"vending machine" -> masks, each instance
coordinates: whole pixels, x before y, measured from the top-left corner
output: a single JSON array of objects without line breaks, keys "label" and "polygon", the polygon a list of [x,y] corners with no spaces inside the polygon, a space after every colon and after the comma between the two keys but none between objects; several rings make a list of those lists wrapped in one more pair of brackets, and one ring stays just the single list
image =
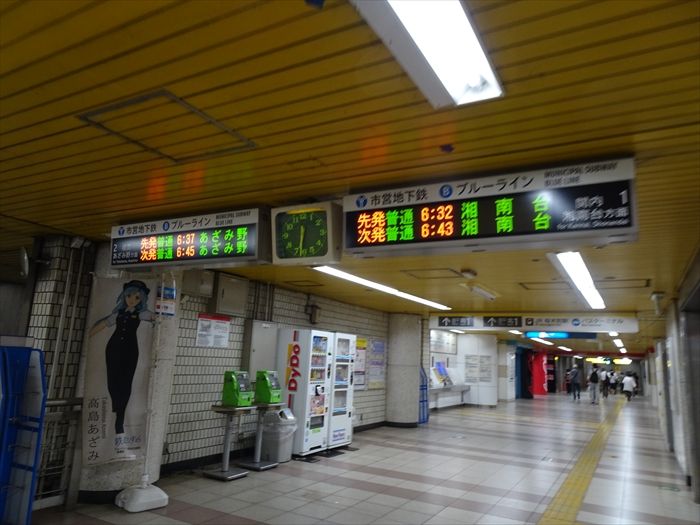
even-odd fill
[{"label": "vending machine", "polygon": [[329,409],[331,385],[330,378],[332,359],[334,351],[335,335],[330,332],[305,329],[291,329],[281,328],[279,332],[277,357],[279,370],[285,380],[282,386],[282,402],[287,402],[298,422],[298,428],[294,436],[292,453],[296,455],[306,455],[325,450],[328,445],[328,431],[330,424]]},{"label": "vending machine", "polygon": [[347,445],[352,442],[353,427],[352,422],[353,400],[353,373],[356,348],[356,335],[336,333],[335,338],[334,351],[331,364],[330,417],[328,432],[328,448],[332,448]]}]

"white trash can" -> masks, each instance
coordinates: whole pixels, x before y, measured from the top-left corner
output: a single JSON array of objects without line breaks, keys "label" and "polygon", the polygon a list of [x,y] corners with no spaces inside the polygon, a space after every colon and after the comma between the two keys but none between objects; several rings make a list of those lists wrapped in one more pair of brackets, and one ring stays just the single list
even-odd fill
[{"label": "white trash can", "polygon": [[295,418],[290,409],[286,408],[281,410],[273,412],[269,412],[264,416],[263,423],[263,435],[261,451],[261,459],[266,461],[283,462],[291,461],[294,434],[297,428],[297,423]]}]

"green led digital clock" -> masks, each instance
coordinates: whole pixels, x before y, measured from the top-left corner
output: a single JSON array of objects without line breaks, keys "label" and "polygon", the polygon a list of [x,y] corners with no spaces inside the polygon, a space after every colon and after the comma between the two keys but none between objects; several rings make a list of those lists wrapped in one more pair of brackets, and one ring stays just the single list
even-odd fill
[{"label": "green led digital clock", "polygon": [[273,243],[274,247],[273,262],[277,264],[304,264],[311,265],[338,262],[340,253],[340,208],[332,203],[315,203],[308,205],[297,205],[273,210]]},{"label": "green led digital clock", "polygon": [[276,239],[276,253],[279,258],[284,259],[315,257],[325,256],[328,251],[328,219],[326,210],[310,208],[280,213],[275,217]]}]

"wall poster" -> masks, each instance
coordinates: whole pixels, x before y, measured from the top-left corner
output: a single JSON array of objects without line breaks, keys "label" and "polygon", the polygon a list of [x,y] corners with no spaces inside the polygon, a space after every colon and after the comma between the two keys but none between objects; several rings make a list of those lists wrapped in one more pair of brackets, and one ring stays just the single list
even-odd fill
[{"label": "wall poster", "polygon": [[355,390],[362,390],[366,389],[366,356],[368,343],[367,338],[361,337],[357,337],[356,342],[356,352],[353,375],[353,384]]},{"label": "wall poster", "polygon": [[445,330],[430,330],[430,353],[457,354],[457,339],[456,334]]},{"label": "wall poster", "polygon": [[369,365],[368,376],[368,389],[380,389],[385,388],[386,379],[385,374],[386,355],[385,348],[385,341],[378,339],[370,339],[368,351],[368,361]]},{"label": "wall poster", "polygon": [[230,323],[231,319],[230,316],[205,314],[198,314],[197,333],[195,345],[201,347],[228,348],[229,344]]},{"label": "wall poster", "polygon": [[488,383],[493,381],[493,361],[492,356],[479,356],[479,382],[483,382]]},{"label": "wall poster", "polygon": [[480,363],[478,355],[465,355],[465,383],[478,383],[480,379]]},{"label": "wall poster", "polygon": [[132,280],[105,278],[95,278],[90,299],[91,306],[87,321],[88,331],[84,398],[83,403],[83,460],[87,466],[113,461],[138,459],[144,455],[149,374],[152,361],[152,346],[155,303],[157,284],[156,279]]}]

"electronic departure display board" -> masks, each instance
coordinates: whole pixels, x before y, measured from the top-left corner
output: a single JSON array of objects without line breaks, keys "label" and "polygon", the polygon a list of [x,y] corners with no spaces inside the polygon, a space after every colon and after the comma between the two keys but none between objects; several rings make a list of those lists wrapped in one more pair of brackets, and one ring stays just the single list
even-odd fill
[{"label": "electronic departure display board", "polygon": [[636,234],[632,189],[633,163],[632,158],[546,170],[389,191],[346,197],[344,204],[345,230],[345,249],[351,253],[361,253],[365,250],[459,246],[504,243],[534,239],[538,241],[581,237],[595,235],[629,239]]},{"label": "electronic departure display board", "polygon": [[239,261],[260,261],[269,262],[269,210],[251,209],[125,225],[113,227],[111,261],[112,266],[143,266],[165,264],[199,264],[208,266]]}]

